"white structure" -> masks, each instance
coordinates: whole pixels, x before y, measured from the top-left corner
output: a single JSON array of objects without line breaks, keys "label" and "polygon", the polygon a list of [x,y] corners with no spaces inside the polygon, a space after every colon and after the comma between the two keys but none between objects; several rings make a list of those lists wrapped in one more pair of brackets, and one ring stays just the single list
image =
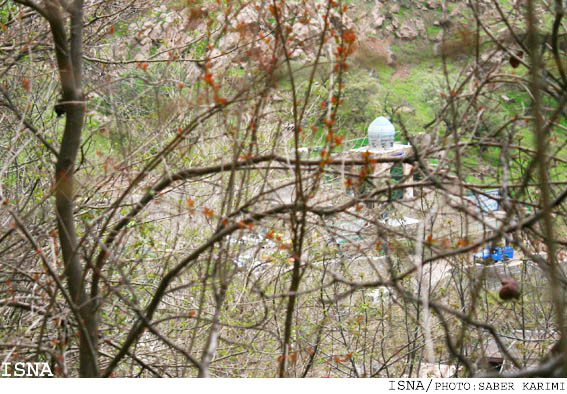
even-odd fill
[{"label": "white structure", "polygon": [[386,118],[381,116],[372,121],[368,129],[368,145],[370,149],[375,150],[382,150],[384,151],[393,149],[394,145],[395,129],[392,123]]},{"label": "white structure", "polygon": [[[410,157],[414,153],[412,145],[394,141],[396,132],[392,123],[386,118],[381,116],[373,120],[368,129],[368,145],[355,148],[345,151],[337,153],[334,158],[349,160],[376,159],[386,159],[391,158],[402,159]],[[389,172],[393,166],[393,162],[379,162],[374,165],[374,171],[371,175],[376,177],[381,176],[389,176]],[[402,165],[403,174],[406,178],[408,183],[412,183],[412,164],[403,162]],[[414,198],[413,187],[406,187],[404,190],[404,198],[409,199]],[[354,171],[350,167],[346,168],[343,164],[342,173]]]},{"label": "white structure", "polygon": [[390,296],[390,291],[387,287],[381,286],[377,288],[372,290],[373,291],[368,292],[368,296],[373,299],[373,303],[380,303],[380,301],[388,301]]},{"label": "white structure", "polygon": [[420,221],[416,219],[409,217],[405,216],[401,218],[388,218],[384,220],[380,220],[380,222],[387,225],[387,226],[394,227],[402,227],[404,228],[408,226],[420,223]]}]

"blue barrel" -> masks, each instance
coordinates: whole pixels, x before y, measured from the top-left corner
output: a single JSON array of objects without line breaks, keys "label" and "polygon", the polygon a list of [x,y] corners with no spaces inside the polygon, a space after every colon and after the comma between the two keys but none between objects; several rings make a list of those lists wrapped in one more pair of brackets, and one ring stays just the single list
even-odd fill
[{"label": "blue barrel", "polygon": [[492,257],[494,261],[498,261],[502,260],[503,257],[502,250],[500,247],[496,247],[493,252]]},{"label": "blue barrel", "polygon": [[509,246],[505,246],[503,249],[503,253],[506,258],[511,259],[514,257],[514,250],[513,248]]}]

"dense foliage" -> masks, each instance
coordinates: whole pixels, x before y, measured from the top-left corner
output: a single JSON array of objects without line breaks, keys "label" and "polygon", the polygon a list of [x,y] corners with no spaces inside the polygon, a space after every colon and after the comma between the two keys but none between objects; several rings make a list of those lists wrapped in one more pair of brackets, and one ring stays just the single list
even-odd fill
[{"label": "dense foliage", "polygon": [[[566,42],[563,2],[498,0],[365,2],[341,0],[170,1],[0,0],[0,180],[0,355],[3,360],[48,361],[57,376],[390,377],[435,375],[472,376],[495,373],[516,376],[564,376],[567,351],[564,292],[566,167]],[[404,155],[366,153],[366,128],[377,115],[388,115],[398,131],[396,140]],[[507,245],[514,247],[514,258],[501,262],[497,254],[474,259],[472,254]]]}]

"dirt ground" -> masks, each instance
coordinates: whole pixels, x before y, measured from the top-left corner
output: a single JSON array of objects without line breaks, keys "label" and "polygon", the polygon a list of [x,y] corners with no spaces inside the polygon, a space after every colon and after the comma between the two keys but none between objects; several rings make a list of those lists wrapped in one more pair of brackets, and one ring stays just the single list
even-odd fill
[{"label": "dirt ground", "polygon": [[407,78],[410,74],[410,66],[407,64],[399,64],[396,66],[396,70],[394,73],[391,77],[390,82],[392,82],[396,80],[397,79],[403,79]]}]

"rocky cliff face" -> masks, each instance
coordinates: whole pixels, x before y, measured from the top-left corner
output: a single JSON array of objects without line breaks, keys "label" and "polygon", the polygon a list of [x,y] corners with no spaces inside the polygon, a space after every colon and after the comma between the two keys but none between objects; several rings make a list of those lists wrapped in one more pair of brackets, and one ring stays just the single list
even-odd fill
[{"label": "rocky cliff face", "polygon": [[[357,38],[357,52],[353,55],[354,63],[368,69],[370,65],[378,63],[394,65],[401,55],[413,53],[423,56],[465,54],[474,44],[471,37],[474,18],[466,0],[459,0],[446,2],[439,0],[357,0],[347,6],[345,15],[331,14],[332,29],[355,29]],[[273,30],[263,8],[247,3],[241,9],[226,13],[216,1],[188,2],[178,6],[164,5],[147,10],[132,18],[127,28],[131,43],[130,47],[114,49],[126,59],[142,60],[162,51],[178,51],[171,55],[181,57],[188,54],[188,48],[209,30],[214,46],[210,56],[218,59],[216,68],[224,62],[222,54],[233,51],[241,52],[236,59],[227,57],[226,63],[245,62],[247,57],[263,58],[270,52],[269,45],[263,37],[269,37]],[[314,57],[313,49],[300,43],[307,43],[322,27],[321,8],[326,3],[322,0],[307,3],[291,2],[281,9],[285,17],[296,18],[298,13],[302,16],[286,28],[291,30],[291,42],[295,48],[292,56],[300,62],[310,62]],[[483,20],[489,21],[498,18],[497,12],[491,0],[482,0],[477,4]],[[214,27],[206,25],[212,15],[219,23]],[[442,35],[445,34],[445,43],[441,46]],[[223,31],[219,31],[219,26],[224,26]]]},{"label": "rocky cliff face", "polygon": [[[351,8],[351,16],[359,31],[361,49],[379,56],[388,64],[394,64],[395,56],[408,51],[421,56],[436,56],[442,53],[448,56],[472,54],[475,44],[475,17],[467,1],[460,0],[445,2],[438,0],[400,0],[394,1],[378,0],[373,2],[361,1]],[[480,19],[491,26],[493,22],[501,21],[501,17],[492,0],[484,0],[476,3]],[[510,19],[517,29],[523,22],[521,5],[514,2],[502,4],[503,11]],[[506,41],[507,28],[503,25],[503,29],[496,29],[492,32],[499,40]],[[397,50],[391,50],[395,46]]]},{"label": "rocky cliff face", "polygon": [[[341,25],[358,30],[357,35],[362,41],[369,40],[365,45],[370,48],[376,48],[378,55],[384,58],[389,64],[392,60],[389,47],[393,45],[416,42],[438,43],[441,39],[443,26],[457,32],[472,22],[472,15],[465,0],[450,1],[445,9],[441,0],[378,0],[374,1],[358,0],[348,6],[347,16],[341,18]],[[128,29],[135,50],[129,54],[140,60],[147,57],[157,47],[178,48],[190,44],[196,37],[197,32],[207,32],[206,17],[219,12],[219,22],[227,24],[228,30],[217,47],[220,52],[230,50],[242,43],[247,33],[270,33],[270,27],[258,17],[263,11],[247,5],[236,13],[224,15],[220,13],[217,2],[203,2],[189,6],[170,6],[162,5],[132,19]],[[323,22],[317,12],[316,1],[311,9],[305,4],[305,17],[302,23],[295,23],[292,27],[294,31],[294,39],[298,42],[307,40],[314,28]],[[480,9],[488,18],[496,11],[486,2],[481,2]],[[308,57],[309,53],[302,53]]]}]

